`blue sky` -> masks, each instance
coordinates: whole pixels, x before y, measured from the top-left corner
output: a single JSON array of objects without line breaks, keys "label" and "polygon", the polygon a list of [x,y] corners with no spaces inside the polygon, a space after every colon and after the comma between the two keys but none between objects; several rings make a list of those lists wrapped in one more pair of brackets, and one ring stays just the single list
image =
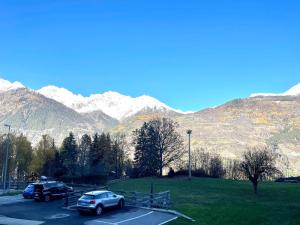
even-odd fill
[{"label": "blue sky", "polygon": [[64,87],[76,93],[87,95],[111,90],[133,96],[145,94],[155,97],[173,107],[185,110],[195,110],[217,105],[238,97],[245,97],[254,92],[282,92],[300,82],[300,2],[295,0],[287,1],[253,1],[178,1],[174,0],[128,1],[119,0],[99,1],[30,0],[22,1],[2,1],[0,3],[0,76],[11,81],[17,80],[34,89],[50,84]]}]

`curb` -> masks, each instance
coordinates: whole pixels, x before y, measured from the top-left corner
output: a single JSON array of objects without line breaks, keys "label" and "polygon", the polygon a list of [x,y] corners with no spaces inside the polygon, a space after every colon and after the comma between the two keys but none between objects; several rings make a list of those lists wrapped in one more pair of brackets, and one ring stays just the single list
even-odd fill
[{"label": "curb", "polygon": [[181,217],[190,221],[194,222],[197,221],[192,218],[179,212],[175,210],[169,210],[156,208],[144,207],[136,207],[138,208],[150,210],[155,211],[168,213],[176,215],[176,216]]}]

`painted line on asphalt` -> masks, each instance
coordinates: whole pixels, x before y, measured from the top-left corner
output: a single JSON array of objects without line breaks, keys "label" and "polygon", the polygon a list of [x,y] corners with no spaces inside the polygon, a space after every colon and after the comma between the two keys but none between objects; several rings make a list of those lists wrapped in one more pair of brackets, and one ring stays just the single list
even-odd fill
[{"label": "painted line on asphalt", "polygon": [[175,218],[172,218],[157,225],[163,225],[168,223],[174,220],[178,219],[178,217],[173,217]]},{"label": "painted line on asphalt", "polygon": [[101,220],[94,220],[95,222],[107,224],[113,225],[117,225],[123,223],[134,220],[147,216],[153,213],[153,211],[150,211],[150,212],[134,217],[124,220],[112,223],[113,222],[108,222]]},{"label": "painted line on asphalt", "polygon": [[147,213],[142,215],[138,216],[128,219],[122,221],[116,222],[118,224],[130,221],[144,217],[153,213],[153,211],[151,211]]}]

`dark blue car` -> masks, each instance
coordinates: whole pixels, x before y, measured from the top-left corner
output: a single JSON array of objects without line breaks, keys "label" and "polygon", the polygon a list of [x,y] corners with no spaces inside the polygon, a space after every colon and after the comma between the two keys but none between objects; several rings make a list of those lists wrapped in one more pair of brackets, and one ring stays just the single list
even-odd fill
[{"label": "dark blue car", "polygon": [[33,184],[29,184],[25,189],[23,192],[23,196],[25,199],[29,199],[34,198],[34,186]]}]

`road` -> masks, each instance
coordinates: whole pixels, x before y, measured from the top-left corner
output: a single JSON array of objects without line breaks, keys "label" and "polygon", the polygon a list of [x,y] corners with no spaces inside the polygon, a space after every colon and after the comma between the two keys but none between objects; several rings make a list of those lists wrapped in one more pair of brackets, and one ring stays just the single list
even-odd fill
[{"label": "road", "polygon": [[82,216],[75,210],[62,209],[63,202],[60,200],[56,200],[49,202],[36,202],[32,200],[25,200],[14,198],[9,202],[6,197],[5,202],[1,200],[2,196],[0,199],[0,224],[7,225],[37,225],[41,224],[50,225],[50,224],[57,225],[61,225],[65,224],[76,225],[82,224],[87,225],[161,225],[177,218],[177,217],[171,214],[149,210],[130,207],[126,207],[122,210],[114,209],[105,210],[102,216],[96,216],[89,214]]}]

